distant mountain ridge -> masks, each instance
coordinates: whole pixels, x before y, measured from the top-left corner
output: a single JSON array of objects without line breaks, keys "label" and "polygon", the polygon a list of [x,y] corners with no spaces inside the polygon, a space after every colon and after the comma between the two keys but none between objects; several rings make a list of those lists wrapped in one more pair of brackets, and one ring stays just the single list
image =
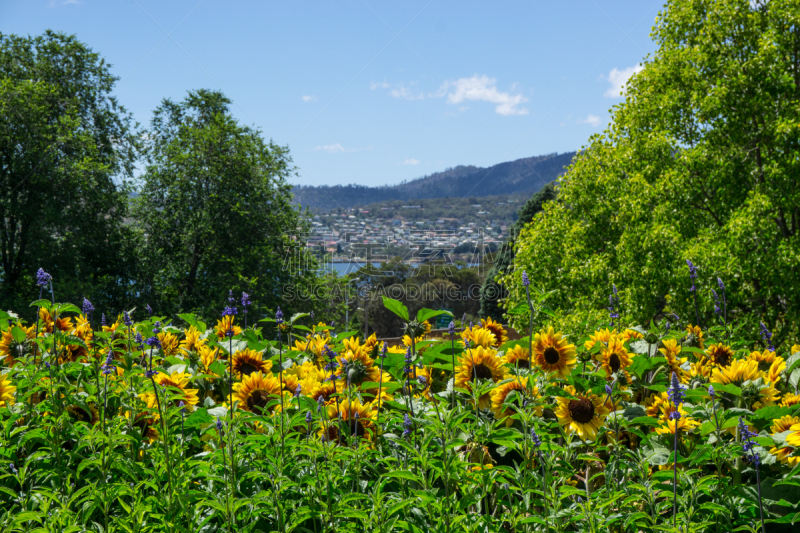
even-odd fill
[{"label": "distant mountain ridge", "polygon": [[556,153],[519,159],[485,168],[470,166],[460,166],[392,186],[371,187],[358,185],[316,186],[297,186],[293,188],[294,202],[313,209],[361,206],[381,201],[453,197],[475,197],[501,194],[534,193],[563,174],[576,152]]}]

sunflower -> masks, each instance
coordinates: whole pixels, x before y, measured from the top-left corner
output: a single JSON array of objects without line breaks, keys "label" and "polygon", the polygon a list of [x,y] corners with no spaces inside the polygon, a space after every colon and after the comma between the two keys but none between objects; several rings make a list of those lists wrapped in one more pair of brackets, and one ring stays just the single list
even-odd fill
[{"label": "sunflower", "polygon": [[795,344],[797,345],[793,345],[790,351],[790,355],[794,355],[796,353],[800,352],[800,344]]},{"label": "sunflower", "polygon": [[562,336],[561,332],[555,333],[551,326],[547,332],[543,330],[536,334],[533,347],[536,360],[539,367],[546,372],[555,372],[561,377],[565,377],[569,375],[572,368],[576,365],[575,346],[572,344],[568,344],[567,340]]},{"label": "sunflower", "polygon": [[778,419],[774,419],[770,428],[770,435],[776,435],[790,430],[792,426],[796,424],[800,424],[800,417],[796,416],[786,415]]},{"label": "sunflower", "polygon": [[26,333],[26,339],[33,339],[35,336],[35,326],[26,327],[18,325],[10,327],[2,332],[2,337],[0,340],[0,354],[4,356],[4,362],[5,366],[10,367],[14,365],[16,357],[20,355],[27,347],[25,343],[17,343],[14,339],[12,332],[12,327],[19,327]]},{"label": "sunflower", "polygon": [[89,411],[82,407],[77,405],[71,405],[67,406],[66,410],[73,422],[82,422],[90,425],[94,425],[100,422],[99,412],[97,408],[94,404],[88,404]]},{"label": "sunflower", "polygon": [[240,379],[244,375],[249,375],[255,372],[260,372],[263,374],[269,373],[273,365],[272,360],[263,360],[261,353],[251,349],[247,348],[246,349],[237,351],[234,353],[232,365],[234,374]]},{"label": "sunflower", "polygon": [[275,406],[266,407],[271,401],[280,399],[281,389],[281,384],[277,377],[271,374],[265,375],[260,372],[255,372],[243,378],[242,382],[234,384],[234,400],[238,401],[241,408],[259,415],[264,414],[275,409]]},{"label": "sunflower", "polygon": [[180,344],[178,337],[170,332],[162,332],[157,334],[159,340],[161,345],[162,354],[166,357],[169,357],[177,354],[179,350]]},{"label": "sunflower", "polygon": [[[681,416],[676,419],[669,415],[666,420],[662,419],[662,423],[655,429],[656,433],[661,434],[675,434],[677,428],[682,433],[689,432],[700,425],[700,422],[688,417],[688,412],[684,410],[682,405],[677,409]],[[674,408],[672,410],[674,413]]]},{"label": "sunflower", "polygon": [[343,355],[339,357],[339,361],[340,365],[336,372],[342,380],[348,381],[349,379],[350,384],[358,385],[367,380],[374,364],[374,360],[369,355],[363,346],[359,346],[354,350],[349,350]]},{"label": "sunflower", "polygon": [[481,346],[485,348],[493,347],[497,343],[497,338],[493,331],[479,326],[474,326],[471,328],[465,328],[460,334],[462,342],[465,347],[469,344],[471,346]]},{"label": "sunflower", "polygon": [[674,373],[678,376],[680,383],[686,383],[689,378],[689,374],[684,371],[680,366],[687,361],[687,358],[679,358],[682,348],[675,339],[668,339],[661,342],[663,347],[658,349],[666,359],[672,373]]},{"label": "sunflower", "polygon": [[[491,391],[491,408],[498,420],[505,421],[506,426],[511,426],[513,422],[512,416],[517,413],[524,399],[539,398],[539,392],[538,387],[533,386],[532,397],[530,392],[527,388],[529,377],[525,376],[520,378],[515,378],[500,384]],[[537,407],[534,411],[537,416],[542,416],[542,407]],[[505,403],[513,391],[517,395],[511,402]]]},{"label": "sunflower", "polygon": [[709,379],[712,371],[712,366],[708,363],[699,362],[695,363],[691,363],[690,376],[693,378],[701,378],[705,380]]},{"label": "sunflower", "polygon": [[502,359],[505,364],[513,368],[517,368],[529,369],[530,365],[529,350],[524,348],[520,345],[517,345],[506,351]]},{"label": "sunflower", "polygon": [[213,377],[207,378],[211,381],[215,380],[214,373],[210,368],[213,363],[217,360],[217,356],[216,349],[203,345],[199,347],[200,355],[198,369],[200,373],[212,376]]},{"label": "sunflower", "polygon": [[139,411],[134,418],[131,411],[126,411],[124,415],[130,425],[137,429],[140,433],[142,437],[147,439],[150,443],[154,442],[159,438],[158,425],[160,418],[159,414],[153,411],[157,406],[154,394],[141,394],[137,397],[145,403],[146,410]]},{"label": "sunflower", "polygon": [[702,329],[698,326],[692,326],[690,323],[686,328],[686,332],[690,341],[692,341],[691,345],[702,350],[704,347],[704,335]]},{"label": "sunflower", "polygon": [[590,334],[590,339],[584,343],[584,348],[588,351],[592,349],[597,343],[607,344],[612,337],[616,337],[618,333],[616,329],[611,330],[607,329],[598,330],[593,333],[595,334]]},{"label": "sunflower", "polygon": [[785,438],[785,443],[795,447],[800,447],[800,424],[796,424],[790,427],[791,433]]},{"label": "sunflower", "polygon": [[181,349],[187,352],[200,352],[200,347],[205,346],[207,339],[201,339],[201,332],[191,325],[190,328],[184,331],[184,340],[180,344]]},{"label": "sunflower", "polygon": [[239,335],[242,330],[239,326],[233,324],[234,319],[234,315],[226,315],[220,320],[218,320],[216,325],[214,329],[215,333],[220,340],[225,339],[227,334],[232,328],[234,336]]},{"label": "sunflower", "polygon": [[622,339],[626,342],[632,339],[635,340],[640,340],[644,338],[644,334],[638,331],[630,329],[625,329],[621,335]]},{"label": "sunflower", "polygon": [[[375,333],[371,334],[366,340],[364,345],[364,349],[367,354],[374,355],[373,353],[378,345],[378,341]],[[428,333],[430,330],[428,327]]]},{"label": "sunflower", "polygon": [[[412,340],[410,336],[408,335],[404,335],[402,339],[403,344],[407,347],[411,347],[412,345]],[[414,345],[418,344],[424,340],[424,335],[420,335],[414,339]]]},{"label": "sunflower", "polygon": [[[373,439],[376,431],[375,424],[377,413],[372,402],[362,404],[357,398],[352,401],[345,398],[337,405],[331,404],[327,406],[327,422],[323,422],[320,433],[324,439],[330,442],[336,441],[342,444],[353,444],[357,441]],[[347,428],[344,435],[340,434],[340,428]]]},{"label": "sunflower", "polygon": [[[368,378],[361,386],[361,392],[370,396],[376,401],[380,389],[381,402],[390,401],[394,399],[393,395],[387,389],[385,385],[392,382],[392,377],[390,373],[384,370],[382,373],[378,367],[373,367]],[[430,380],[428,384],[427,390],[423,391],[427,398],[430,399],[430,384],[433,380],[430,371],[424,376]],[[375,383],[376,385],[365,386],[367,383]],[[417,368],[418,376],[421,369]]]},{"label": "sunflower", "polygon": [[[478,380],[490,380],[496,383],[507,377],[507,371],[503,366],[501,360],[493,349],[487,349],[481,346],[477,346],[468,350],[458,361],[457,370],[455,378],[455,387],[472,391],[472,383]],[[487,392],[481,396],[478,403],[481,409],[490,407],[490,396]]]},{"label": "sunflower", "polygon": [[[54,321],[52,315],[46,308],[39,308],[39,317],[42,322],[42,325],[39,331],[46,333],[53,333]],[[66,332],[71,331],[74,327],[71,318],[67,317],[57,318],[57,328],[62,332]]]},{"label": "sunflower", "polygon": [[780,463],[789,466],[791,469],[799,465],[800,465],[800,456],[794,456],[790,455],[794,452],[794,448],[788,447],[776,448],[778,447],[774,447],[770,449],[770,453],[775,456]]},{"label": "sunflower", "polygon": [[729,367],[717,368],[713,369],[711,383],[720,383],[724,384],[731,383],[738,385],[746,381],[754,380],[761,376],[758,367],[758,363],[753,360],[736,359],[732,361]]},{"label": "sunflower", "polygon": [[786,393],[781,402],[780,406],[790,406],[800,404],[800,395],[796,394]]},{"label": "sunflower", "polygon": [[776,360],[777,356],[774,351],[766,350],[760,351],[762,352],[757,351],[751,352],[747,358],[758,362],[759,366],[759,370],[763,371],[767,371],[774,361]]},{"label": "sunflower", "polygon": [[728,346],[721,343],[711,344],[705,351],[705,356],[706,354],[708,364],[721,367],[727,367],[734,359],[734,354],[732,349]]},{"label": "sunflower", "polygon": [[506,330],[502,326],[502,325],[495,321],[490,317],[485,318],[487,319],[481,319],[481,328],[489,330],[495,335],[496,339],[494,347],[499,348],[504,342],[508,341],[508,336]]},{"label": "sunflower", "polygon": [[[177,407],[181,401],[190,410],[200,401],[197,395],[198,389],[192,389],[188,388],[190,383],[191,375],[184,372],[172,372],[170,376],[159,371],[154,378],[155,383],[161,387],[165,387],[168,389],[175,388],[180,390],[179,398],[173,398],[172,405]],[[168,393],[174,396],[176,392],[168,390]]]},{"label": "sunflower", "polygon": [[399,393],[405,396],[410,393],[417,398],[423,396],[430,400],[432,399],[431,393],[431,389],[434,379],[433,370],[423,366],[415,366],[411,378],[408,382],[404,381]]},{"label": "sunflower", "polygon": [[620,337],[615,337],[609,340],[608,345],[603,348],[600,353],[602,362],[600,366],[605,370],[607,378],[611,378],[613,374],[625,369],[633,363],[627,350],[624,345],[624,341]]},{"label": "sunflower", "polygon": [[781,375],[786,368],[786,361],[781,357],[776,357],[765,374],[765,379],[767,379],[770,383],[775,384],[781,379]]},{"label": "sunflower", "polygon": [[753,402],[753,408],[756,409],[763,407],[774,405],[778,402],[781,393],[769,383],[767,383],[759,388],[757,401]]},{"label": "sunflower", "polygon": [[303,391],[308,391],[306,396],[308,396],[316,401],[321,397],[326,404],[336,403],[335,395],[343,393],[344,385],[340,380],[334,381],[330,380],[318,381],[311,380],[307,382],[311,385],[308,389],[303,385]]},{"label": "sunflower", "polygon": [[15,392],[17,388],[11,385],[11,381],[7,374],[0,374],[0,407],[5,407],[10,405],[14,403]]},{"label": "sunflower", "polygon": [[584,441],[596,439],[598,429],[602,426],[603,422],[610,411],[602,397],[589,393],[577,393],[573,386],[566,386],[564,390],[574,397],[573,398],[557,397],[558,405],[555,411],[560,425],[564,426],[564,430],[567,434],[576,433]]},{"label": "sunflower", "polygon": [[[293,397],[297,392],[298,387],[300,387],[300,393],[304,392],[303,391],[300,380],[297,376],[283,373],[282,376],[283,379],[282,384],[282,389],[284,393],[288,393]],[[280,380],[280,374],[279,377]]]},{"label": "sunflower", "polygon": [[317,381],[324,379],[324,374],[317,365],[316,366],[313,362],[308,360],[299,365],[295,362],[290,368],[283,371],[283,375],[294,375],[300,380],[311,378]]},{"label": "sunflower", "polygon": [[672,405],[667,392],[661,392],[659,393],[652,393],[645,401],[645,410],[648,416],[655,418],[658,418],[667,416],[670,409],[675,409],[670,405]]}]

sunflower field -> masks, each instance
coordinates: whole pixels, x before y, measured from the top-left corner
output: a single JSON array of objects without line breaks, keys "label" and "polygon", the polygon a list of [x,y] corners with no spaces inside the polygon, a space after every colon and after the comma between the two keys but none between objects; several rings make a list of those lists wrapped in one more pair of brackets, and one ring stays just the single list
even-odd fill
[{"label": "sunflower field", "polygon": [[[423,309],[413,318],[400,302],[385,298],[384,305],[405,321],[403,342],[390,346],[304,314],[256,319],[249,295],[233,298],[212,325],[189,313],[167,318],[150,309],[126,311],[109,321],[85,299],[81,308],[43,298],[31,304],[38,318],[32,323],[4,311],[0,357],[0,532],[341,532],[517,532],[794,531],[800,504],[800,346],[775,351],[766,327],[760,340],[738,338],[736,325],[721,319],[713,325],[665,323],[626,328],[612,321],[573,336],[538,323],[548,310],[528,297],[531,329],[521,340],[509,341],[506,329],[489,318],[473,325],[453,320],[442,338],[430,337],[430,320],[448,312]],[[39,285],[52,291],[52,278],[40,270]]]}]

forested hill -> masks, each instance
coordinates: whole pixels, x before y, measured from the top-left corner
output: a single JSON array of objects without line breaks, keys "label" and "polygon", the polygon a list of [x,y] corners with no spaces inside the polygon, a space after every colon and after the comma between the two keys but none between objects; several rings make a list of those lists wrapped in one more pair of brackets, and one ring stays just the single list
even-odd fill
[{"label": "forested hill", "polygon": [[471,166],[460,166],[392,186],[370,187],[357,185],[335,186],[299,186],[293,188],[294,202],[313,208],[328,208],[361,206],[376,202],[400,200],[480,196],[523,193],[532,194],[561,175],[574,156],[575,151],[559,154],[550,154],[520,159],[502,163],[486,168]]}]

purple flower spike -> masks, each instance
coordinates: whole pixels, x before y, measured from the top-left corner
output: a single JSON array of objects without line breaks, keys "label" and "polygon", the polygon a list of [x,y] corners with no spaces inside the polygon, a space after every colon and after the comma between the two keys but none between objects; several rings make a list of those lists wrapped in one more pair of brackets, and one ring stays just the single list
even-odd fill
[{"label": "purple flower spike", "polygon": [[83,314],[87,316],[91,314],[95,309],[95,308],[88,299],[84,297],[83,301],[82,310]]},{"label": "purple flower spike", "polygon": [[40,267],[37,272],[37,285],[41,287],[46,285],[52,281],[52,276],[46,272]]},{"label": "purple flower spike", "polygon": [[529,287],[530,283],[530,281],[526,271],[524,270],[523,269],[522,278],[522,283],[524,287]]}]

